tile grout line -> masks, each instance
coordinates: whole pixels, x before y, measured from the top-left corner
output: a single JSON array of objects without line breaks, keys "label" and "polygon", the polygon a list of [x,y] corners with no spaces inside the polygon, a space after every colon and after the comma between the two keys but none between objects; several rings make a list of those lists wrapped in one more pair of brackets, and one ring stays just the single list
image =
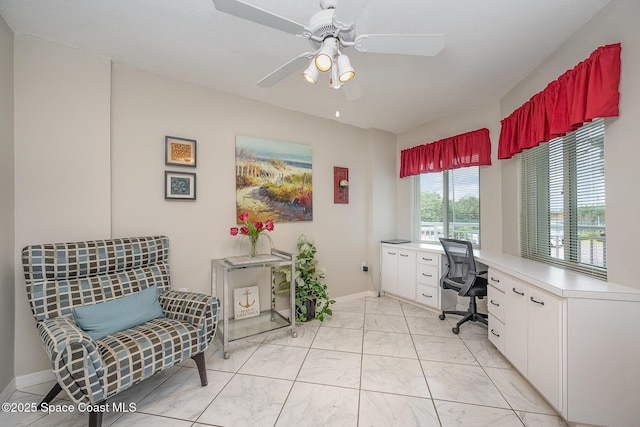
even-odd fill
[{"label": "tile grout line", "polygon": [[442,425],[442,421],[439,413],[436,406],[432,391],[426,376],[425,369],[420,358],[415,342],[414,338],[414,334],[412,333],[407,321],[407,317],[401,303],[401,308],[403,311],[404,318],[408,328],[411,339],[418,362],[422,372],[423,377],[429,393],[431,403],[438,422],[441,427]]}]

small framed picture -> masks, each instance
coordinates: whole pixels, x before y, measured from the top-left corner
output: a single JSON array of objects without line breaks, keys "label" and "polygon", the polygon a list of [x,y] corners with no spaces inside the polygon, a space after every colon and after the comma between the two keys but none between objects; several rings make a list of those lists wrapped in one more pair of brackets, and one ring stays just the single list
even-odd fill
[{"label": "small framed picture", "polygon": [[196,200],[196,174],[194,173],[175,172],[171,171],[165,171],[165,199],[170,200],[174,199],[179,200]]},{"label": "small framed picture", "polygon": [[196,140],[192,140],[170,136],[165,136],[165,164],[168,165],[192,167],[196,167]]}]

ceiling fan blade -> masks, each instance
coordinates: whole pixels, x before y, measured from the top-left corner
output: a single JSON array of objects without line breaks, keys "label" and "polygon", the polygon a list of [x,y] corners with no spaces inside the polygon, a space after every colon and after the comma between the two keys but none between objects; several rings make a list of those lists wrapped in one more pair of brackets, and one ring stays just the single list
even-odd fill
[{"label": "ceiling fan blade", "polygon": [[363,92],[362,88],[357,79],[352,79],[342,85],[343,92],[347,100],[352,101],[358,100],[363,97]]},{"label": "ceiling fan blade", "polygon": [[354,44],[356,50],[363,52],[427,56],[435,56],[444,48],[445,42],[445,36],[441,34],[374,34],[370,35],[361,35],[356,38]]},{"label": "ceiling fan blade", "polygon": [[296,35],[302,35],[305,30],[305,26],[296,22],[248,4],[238,0],[213,0],[214,5],[217,10],[263,25],[282,31]]},{"label": "ceiling fan blade", "polygon": [[341,30],[350,30],[354,25],[356,20],[360,16],[367,4],[367,0],[339,0],[333,16],[334,25]]},{"label": "ceiling fan blade", "polygon": [[274,71],[257,82],[258,86],[265,88],[274,86],[276,84],[292,73],[299,70],[308,65],[310,60],[314,57],[313,53],[307,52],[300,55]]}]

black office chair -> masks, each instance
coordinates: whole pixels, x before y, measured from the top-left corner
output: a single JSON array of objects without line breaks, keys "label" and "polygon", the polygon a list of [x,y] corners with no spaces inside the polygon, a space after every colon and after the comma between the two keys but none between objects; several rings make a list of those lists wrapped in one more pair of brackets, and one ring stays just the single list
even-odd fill
[{"label": "black office chair", "polygon": [[487,295],[487,281],[486,277],[481,277],[486,271],[477,271],[472,244],[468,241],[439,238],[448,260],[448,272],[441,278],[441,286],[445,289],[451,289],[457,291],[459,296],[469,297],[469,307],[468,311],[455,311],[457,310],[443,311],[439,318],[444,321],[446,314],[452,314],[464,316],[452,329],[453,334],[458,334],[460,326],[467,321],[478,322],[488,325],[487,314],[477,312],[477,303],[476,298],[481,299]]}]

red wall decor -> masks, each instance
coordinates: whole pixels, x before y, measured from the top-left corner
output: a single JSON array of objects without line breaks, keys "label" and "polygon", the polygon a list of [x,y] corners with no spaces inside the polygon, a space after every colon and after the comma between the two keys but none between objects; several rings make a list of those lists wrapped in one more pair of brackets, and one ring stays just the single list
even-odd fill
[{"label": "red wall decor", "polygon": [[349,187],[348,168],[338,167],[334,167],[334,203],[347,204],[349,203]]}]

